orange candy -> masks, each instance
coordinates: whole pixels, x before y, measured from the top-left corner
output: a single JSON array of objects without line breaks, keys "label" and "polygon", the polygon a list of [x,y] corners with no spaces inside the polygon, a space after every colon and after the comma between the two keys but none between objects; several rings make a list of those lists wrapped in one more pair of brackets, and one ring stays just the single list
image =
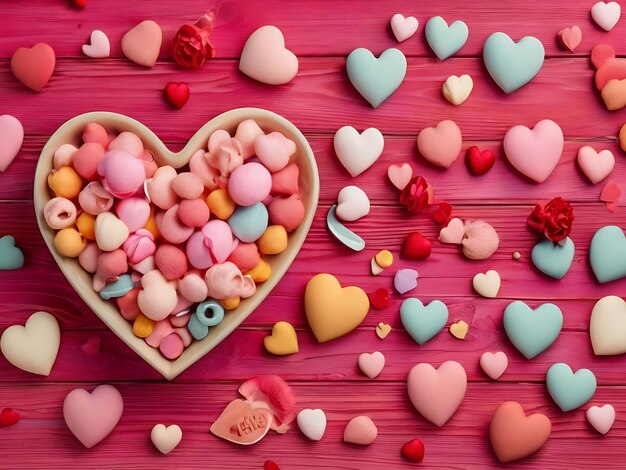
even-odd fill
[{"label": "orange candy", "polygon": [[78,196],[82,188],[82,179],[74,169],[68,166],[69,167],[64,167],[52,172],[48,176],[48,185],[57,197],[63,197],[69,199],[74,199]]},{"label": "orange candy", "polygon": [[229,310],[235,309],[240,303],[240,297],[234,297],[236,298],[225,299],[221,301],[222,305],[223,305],[224,309]]},{"label": "orange candy", "polygon": [[135,319],[133,325],[133,332],[137,337],[144,338],[148,337],[154,331],[155,322],[149,318],[144,315],[140,313]]},{"label": "orange candy", "polygon": [[77,257],[86,246],[87,242],[77,230],[73,228],[66,228],[57,232],[54,238],[54,246],[60,255],[72,258]]},{"label": "orange candy", "polygon": [[76,225],[80,234],[89,240],[95,240],[95,216],[90,214],[84,211],[76,220]]},{"label": "orange candy", "polygon": [[251,276],[255,283],[261,283],[267,280],[271,275],[271,265],[264,260],[260,259],[259,263],[252,269],[243,274]]},{"label": "orange candy", "polygon": [[235,203],[231,198],[226,189],[221,188],[213,191],[207,197],[206,201],[211,213],[222,220],[226,220],[231,216],[235,209]]}]

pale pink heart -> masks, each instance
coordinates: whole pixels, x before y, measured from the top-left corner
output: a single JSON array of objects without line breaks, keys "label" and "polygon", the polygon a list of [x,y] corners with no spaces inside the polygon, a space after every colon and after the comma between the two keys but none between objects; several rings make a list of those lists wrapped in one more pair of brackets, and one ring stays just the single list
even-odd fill
[{"label": "pale pink heart", "polygon": [[372,379],[378,376],[383,369],[385,365],[385,356],[381,352],[377,351],[371,354],[367,353],[363,353],[359,356],[358,363],[360,370],[367,376]]},{"label": "pale pink heart", "polygon": [[602,2],[598,2],[591,7],[591,15],[596,24],[606,31],[611,31],[618,21],[621,14],[621,9],[620,4],[614,1],[608,3]]},{"label": "pale pink heart", "polygon": [[274,26],[268,25],[260,28],[253,32],[244,45],[239,64],[239,70],[246,75],[258,81],[271,85],[278,85],[287,83],[295,77],[298,71],[298,57],[285,47],[285,41],[282,32]]},{"label": "pale pink heart", "polygon": [[0,141],[2,144],[0,147],[0,172],[4,172],[13,161],[21,149],[24,137],[24,130],[20,121],[11,115],[2,115],[0,118]]},{"label": "pale pink heart", "polygon": [[397,13],[393,15],[390,22],[392,31],[398,42],[402,42],[408,39],[415,34],[418,29],[419,23],[415,17],[411,16],[405,18],[402,14]]},{"label": "pale pink heart", "polygon": [[74,389],[66,396],[63,406],[63,413],[66,424],[74,436],[87,448],[91,448],[109,435],[120,420],[123,410],[123,401],[122,397],[116,388],[110,385],[100,385],[90,393],[83,389]]},{"label": "pale pink heart", "polygon": [[413,169],[408,163],[404,163],[400,165],[396,164],[389,165],[387,173],[389,179],[394,186],[401,191],[407,186],[413,176]]},{"label": "pale pink heart", "polygon": [[94,58],[105,58],[109,57],[110,53],[110,43],[108,38],[106,34],[102,31],[98,30],[94,30],[90,36],[90,44],[86,44],[82,45],[82,50],[83,54],[89,57]]},{"label": "pale pink heart", "polygon": [[255,152],[261,163],[266,166],[269,171],[273,173],[282,169],[289,163],[289,159],[296,151],[296,146],[295,142],[289,139],[279,132],[273,132],[267,135],[263,134],[256,137],[254,141],[254,146]]},{"label": "pale pink heart", "polygon": [[503,143],[505,154],[510,163],[521,173],[537,183],[541,183],[549,177],[559,162],[563,150],[564,140],[562,129],[554,121],[546,119],[537,123],[532,130],[520,124],[509,129],[505,135]]},{"label": "pale pink heart", "polygon": [[607,404],[601,407],[593,406],[586,411],[586,418],[593,428],[602,434],[606,434],[613,426],[615,419],[615,410],[613,406],[609,404]]},{"label": "pale pink heart", "polygon": [[464,224],[462,220],[458,218],[454,218],[450,220],[447,226],[441,229],[439,236],[439,240],[444,243],[455,244],[461,244],[463,240],[465,233],[465,228]]},{"label": "pale pink heart", "polygon": [[501,351],[494,353],[488,352],[484,352],[481,356],[480,361],[480,365],[483,370],[491,379],[496,380],[503,374],[508,366],[508,359],[505,353]]},{"label": "pale pink heart", "polygon": [[603,150],[599,152],[589,146],[583,146],[578,150],[577,160],[580,167],[583,172],[592,183],[597,183],[606,178],[613,171],[615,164],[615,158],[612,152],[608,150]]},{"label": "pale pink heart", "polygon": [[446,361],[437,369],[426,363],[419,363],[411,369],[407,379],[408,394],[411,402],[418,412],[427,420],[438,426],[443,426],[454,414],[463,400],[467,386],[467,376],[462,365],[454,361]]},{"label": "pale pink heart", "polygon": [[582,40],[582,32],[579,26],[572,26],[574,27],[564,29],[559,32],[558,36],[561,42],[566,48],[572,52],[574,52]]},{"label": "pale pink heart", "polygon": [[154,67],[160,51],[162,40],[162,32],[160,26],[152,20],[145,20],[127,32],[123,37],[121,43],[122,50],[125,56],[133,62],[146,67]]},{"label": "pale pink heart", "polygon": [[435,127],[429,127],[422,129],[418,135],[417,140],[418,150],[423,157],[434,165],[444,168],[450,167],[458,157],[462,146],[462,136],[461,131],[455,122],[448,120],[443,120]]}]

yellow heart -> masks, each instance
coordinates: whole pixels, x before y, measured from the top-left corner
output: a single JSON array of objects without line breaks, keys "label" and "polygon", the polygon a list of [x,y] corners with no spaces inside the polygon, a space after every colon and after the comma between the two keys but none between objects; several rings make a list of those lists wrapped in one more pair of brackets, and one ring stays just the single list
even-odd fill
[{"label": "yellow heart", "polygon": [[275,355],[288,355],[297,353],[299,350],[297,335],[295,329],[289,322],[283,321],[279,321],[273,326],[271,334],[264,338],[264,345],[267,351]]},{"label": "yellow heart", "polygon": [[463,75],[460,77],[452,75],[443,83],[442,91],[445,98],[451,103],[455,105],[460,105],[468,98],[473,88],[473,81],[470,75]]},{"label": "yellow heart", "polygon": [[322,273],[315,276],[307,283],[305,294],[305,312],[310,326],[318,342],[326,342],[346,334],[358,327],[365,318],[369,310],[369,300],[367,295],[361,288],[353,286],[342,288],[337,279],[331,274]]},{"label": "yellow heart", "polygon": [[382,250],[375,256],[375,260],[378,265],[382,268],[386,268],[392,265],[393,263],[393,257],[392,253],[388,250]]},{"label": "yellow heart", "polygon": [[461,321],[451,324],[450,329],[450,333],[455,337],[462,340],[465,339],[469,329],[469,325],[465,321],[461,320]]},{"label": "yellow heart", "polygon": [[389,324],[387,324],[380,322],[376,327],[376,333],[379,338],[382,339],[386,338],[386,336],[390,333],[392,328]]}]

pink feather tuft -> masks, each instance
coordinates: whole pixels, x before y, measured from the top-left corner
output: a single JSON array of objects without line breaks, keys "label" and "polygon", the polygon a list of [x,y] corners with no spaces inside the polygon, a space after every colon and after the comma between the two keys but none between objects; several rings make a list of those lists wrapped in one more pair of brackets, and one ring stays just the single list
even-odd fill
[{"label": "pink feather tuft", "polygon": [[243,383],[239,388],[239,393],[245,397],[248,401],[263,401],[269,405],[274,415],[277,427],[271,427],[281,433],[286,432],[288,425],[296,418],[295,408],[295,397],[291,388],[282,378],[276,375],[264,375],[262,376],[256,376]]}]

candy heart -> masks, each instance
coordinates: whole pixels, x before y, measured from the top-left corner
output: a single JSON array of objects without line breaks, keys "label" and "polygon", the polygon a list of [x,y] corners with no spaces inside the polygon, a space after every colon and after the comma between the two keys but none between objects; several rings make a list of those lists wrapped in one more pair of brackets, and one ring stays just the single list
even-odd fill
[{"label": "candy heart", "polygon": [[344,442],[361,445],[368,445],[372,443],[376,440],[378,432],[377,428],[371,418],[364,416],[359,416],[351,419],[344,430],[343,438]]},{"label": "candy heart", "polygon": [[367,315],[369,308],[369,299],[363,290],[358,287],[352,286],[342,288],[337,279],[331,274],[322,273],[315,276],[308,281],[305,291],[304,300],[306,317],[313,332],[318,342],[326,342],[346,334],[360,325]]},{"label": "candy heart", "polygon": [[430,19],[427,23],[425,29],[426,38],[429,45],[435,54],[440,60],[444,60],[458,52],[464,46],[467,41],[469,32],[467,25],[463,21],[459,20],[455,21],[449,26],[441,16],[437,16]]},{"label": "candy heart", "polygon": [[498,459],[504,463],[521,459],[533,454],[542,448],[550,436],[551,430],[551,422],[545,415],[538,413],[526,416],[520,404],[511,400],[501,404],[497,407],[491,419],[489,430],[490,438],[493,449]]},{"label": "candy heart", "polygon": [[129,230],[126,224],[110,212],[103,212],[96,217],[95,224],[95,231],[96,241],[100,249],[104,251],[113,251],[121,247],[128,237],[129,235]]},{"label": "candy heart", "polygon": [[510,163],[521,173],[537,183],[541,183],[549,177],[559,162],[563,150],[564,140],[563,133],[560,127],[553,121],[545,119],[537,123],[532,130],[520,124],[509,129],[505,135],[503,145],[506,156]]},{"label": "candy heart", "polygon": [[14,53],[11,59],[11,69],[15,77],[24,85],[34,91],[41,91],[46,85],[50,79],[55,68],[56,58],[54,50],[48,45],[44,43],[40,43],[30,48],[18,48]]},{"label": "candy heart", "polygon": [[616,226],[605,226],[596,231],[592,239],[589,251],[589,257],[592,270],[600,283],[604,283],[620,279],[626,276],[626,238],[621,228]]},{"label": "candy heart", "polygon": [[260,135],[254,140],[254,147],[256,155],[264,166],[272,173],[279,171],[286,167],[289,162],[290,157],[296,153],[296,143],[287,138],[280,132],[271,132],[273,133]]},{"label": "candy heart", "polygon": [[376,262],[375,258],[372,258],[370,262],[370,268],[373,275],[376,276],[383,272],[385,270]]},{"label": "candy heart", "polygon": [[621,14],[621,8],[618,2],[611,2],[607,3],[603,2],[598,2],[591,7],[591,15],[596,24],[606,31],[611,31],[618,21]]},{"label": "candy heart", "polygon": [[411,16],[405,18],[402,14],[397,13],[392,16],[390,23],[392,31],[398,42],[402,42],[408,39],[415,34],[418,29],[419,23],[415,17]]},{"label": "candy heart", "polygon": [[592,311],[590,319],[589,331],[593,350],[595,355],[614,355],[626,353],[626,303],[622,298],[615,296],[606,296],[597,301]]},{"label": "candy heart", "polygon": [[126,33],[121,40],[121,45],[122,51],[127,58],[133,62],[146,67],[153,67],[157,61],[161,46],[162,40],[162,32],[160,26],[155,22],[151,20],[145,20],[137,25]]},{"label": "candy heart", "polygon": [[591,52],[591,59],[592,63],[596,69],[599,69],[609,61],[615,58],[616,54],[615,49],[611,45],[605,44],[600,44],[595,46],[594,46]]},{"label": "candy heart", "polygon": [[90,44],[86,44],[82,45],[82,50],[83,54],[89,57],[94,58],[105,58],[109,57],[110,53],[110,43],[108,38],[106,34],[102,31],[98,30],[93,30],[90,36]]},{"label": "candy heart", "polygon": [[502,32],[496,32],[489,36],[485,43],[483,51],[483,59],[488,72],[493,79],[504,92],[510,93],[522,87],[534,78],[540,70],[544,61],[545,51],[541,42],[534,37],[526,36],[516,43],[506,34]]},{"label": "candy heart", "polygon": [[21,420],[21,416],[19,412],[10,408],[3,408],[0,412],[0,427],[6,427],[11,426],[17,423]]},{"label": "candy heart", "polygon": [[373,108],[377,108],[396,91],[403,81],[406,73],[407,63],[406,58],[402,52],[394,48],[386,49],[377,59],[368,49],[359,48],[352,51],[347,58],[346,69],[350,81],[359,93],[370,103]]},{"label": "candy heart", "polygon": [[595,430],[604,435],[611,429],[615,421],[615,410],[613,406],[609,404],[606,404],[601,407],[593,406],[586,411],[586,419]]},{"label": "candy heart", "polygon": [[0,173],[5,171],[15,158],[19,152],[22,146],[24,135],[24,130],[20,121],[11,115],[2,115],[0,118],[0,140],[2,143],[0,150]]},{"label": "candy heart", "polygon": [[583,405],[593,397],[596,389],[596,379],[593,373],[587,369],[579,369],[574,373],[568,364],[562,363],[555,363],[549,369],[546,376],[546,384],[549,394],[562,411],[569,411],[577,408]]},{"label": "candy heart", "polygon": [[253,32],[247,40],[242,51],[239,64],[239,70],[250,78],[269,85],[280,85],[290,82],[297,74],[299,65],[297,56],[285,47],[285,41],[282,33],[276,26],[266,25]]},{"label": "candy heart", "polygon": [[615,159],[613,153],[609,150],[603,150],[597,153],[591,146],[584,146],[579,149],[577,156],[577,161],[582,171],[593,184],[597,183],[604,179],[613,171],[615,164]]},{"label": "candy heart", "polygon": [[450,333],[455,337],[462,340],[465,339],[469,329],[469,325],[465,321],[461,320],[461,321],[454,323],[450,325]]},{"label": "candy heart", "polygon": [[537,243],[533,248],[531,258],[534,265],[542,272],[556,279],[562,279],[569,270],[573,261],[575,250],[575,245],[568,236],[562,243],[555,244],[550,240],[543,240]]},{"label": "candy heart", "polygon": [[439,239],[442,243],[457,244],[461,244],[465,233],[465,226],[462,220],[458,218],[454,218],[450,220],[447,226],[442,228],[439,235]]},{"label": "candy heart", "polygon": [[619,110],[626,107],[626,79],[619,80],[611,79],[602,90],[601,95],[607,109],[607,110],[612,111]]},{"label": "candy heart", "polygon": [[499,273],[494,270],[489,270],[485,273],[479,273],[474,276],[472,282],[473,287],[478,294],[487,298],[496,298],[498,292],[501,285],[501,279]]},{"label": "candy heart", "polygon": [[421,462],[424,457],[425,449],[424,445],[422,441],[418,439],[413,439],[402,445],[401,450],[401,455],[412,462],[417,463]]},{"label": "candy heart", "polygon": [[626,59],[620,58],[615,58],[615,52],[613,48],[609,46],[610,47],[609,51],[603,53],[607,55],[612,55],[608,57],[602,57],[603,50],[601,49],[602,45],[594,47],[594,51],[600,49],[599,55],[596,59],[605,61],[598,69],[595,74],[595,84],[597,89],[601,92],[612,79],[621,80],[626,78]]},{"label": "candy heart", "polygon": [[22,268],[24,264],[24,256],[21,250],[16,245],[16,241],[14,237],[9,235],[7,235],[0,238],[0,271],[5,270],[13,270]]},{"label": "candy heart", "polygon": [[421,130],[417,138],[417,144],[420,154],[431,163],[442,168],[449,168],[457,158],[461,150],[462,142],[462,136],[461,131],[457,125],[452,120],[443,120],[435,127],[428,127]]},{"label": "candy heart", "polygon": [[496,158],[494,152],[489,149],[482,151],[476,146],[472,146],[467,150],[466,162],[472,174],[479,176],[485,174],[493,167]]},{"label": "candy heart", "polygon": [[418,271],[411,269],[399,269],[394,276],[394,287],[399,294],[403,294],[417,287]]},{"label": "candy heart", "polygon": [[574,52],[582,40],[582,32],[579,26],[576,25],[571,28],[566,28],[562,30],[557,34],[561,42],[566,48],[572,52]]},{"label": "candy heart", "polygon": [[448,318],[448,309],[446,305],[440,301],[435,300],[424,306],[420,300],[414,298],[410,298],[403,301],[400,310],[401,321],[405,329],[409,334],[418,344],[422,345],[432,338],[444,328]]},{"label": "candy heart", "polygon": [[356,129],[350,126],[344,126],[335,133],[334,140],[334,150],[339,160],[348,171],[353,178],[362,173],[375,163],[382,153],[384,146],[384,137],[378,129],[374,128],[365,129],[360,135]]},{"label": "candy heart", "polygon": [[463,400],[467,386],[467,376],[462,365],[454,361],[447,361],[436,369],[431,365],[426,363],[419,363],[410,370],[407,380],[407,388],[410,401],[419,413],[427,420],[439,427],[443,426],[454,414]]},{"label": "candy heart", "polygon": [[48,376],[55,362],[60,344],[60,331],[59,326],[54,316],[46,312],[36,312],[29,317],[24,326],[14,325],[6,329],[0,338],[0,349],[7,360],[16,367],[25,371],[35,374]]},{"label": "candy heart", "polygon": [[389,179],[394,186],[401,191],[408,185],[413,176],[413,170],[411,166],[406,163],[400,164],[402,165],[393,164],[388,167],[387,174]]},{"label": "candy heart", "polygon": [[377,351],[373,353],[363,353],[359,356],[358,361],[358,365],[361,371],[367,376],[372,379],[378,376],[381,372],[385,365],[385,356],[381,352]]},{"label": "candy heart", "polygon": [[508,359],[505,353],[501,351],[495,353],[485,352],[480,356],[480,365],[482,369],[491,379],[496,380],[504,373],[508,366]]},{"label": "candy heart", "polygon": [[178,446],[182,438],[182,430],[178,425],[174,424],[166,427],[164,424],[156,424],[151,431],[151,440],[155,447],[163,454],[168,454]]},{"label": "candy heart", "polygon": [[561,311],[556,305],[549,303],[543,304],[533,310],[522,301],[514,301],[507,306],[504,312],[503,319],[504,328],[510,341],[527,359],[531,359],[547,349],[557,338],[561,330],[563,322],[563,315]]},{"label": "candy heart", "polygon": [[356,186],[346,186],[339,191],[338,198],[338,202],[336,210],[336,213],[338,217],[345,221],[355,221],[367,215],[370,210],[370,202],[368,196],[363,190]]},{"label": "candy heart", "polygon": [[164,89],[164,96],[167,102],[175,108],[180,109],[186,104],[189,99],[190,95],[190,91],[189,86],[185,83],[169,82]]},{"label": "candy heart", "polygon": [[390,325],[381,322],[375,327],[376,334],[380,339],[384,339],[390,333],[392,329]]},{"label": "candy heart", "polygon": [[446,201],[440,202],[435,210],[432,214],[431,217],[433,221],[440,225],[447,226],[451,219],[452,210],[452,206]]},{"label": "candy heart", "polygon": [[384,309],[388,305],[389,299],[389,293],[387,289],[383,288],[379,288],[372,293],[368,294],[369,299],[372,307],[376,309]]},{"label": "candy heart", "polygon": [[445,98],[451,103],[455,105],[459,105],[466,101],[470,94],[473,88],[473,81],[470,75],[465,74],[459,77],[455,75],[448,77],[444,83],[442,88],[442,92]]},{"label": "candy heart", "polygon": [[250,445],[255,443],[262,439],[267,433],[272,425],[274,419],[272,411],[264,406],[263,402],[253,402],[236,399],[230,402],[210,428],[211,433],[217,436],[234,443],[244,445]]},{"label": "candy heart", "polygon": [[294,328],[290,323],[284,321],[280,321],[275,323],[272,329],[271,335],[264,338],[264,345],[267,351],[275,355],[285,355],[294,354],[299,351],[298,341],[296,332]]},{"label": "candy heart", "polygon": [[404,239],[401,251],[401,257],[412,260],[422,260],[427,258],[430,256],[432,249],[432,243],[419,232],[412,232]]},{"label": "candy heart", "polygon": [[117,425],[123,413],[123,398],[117,389],[110,385],[99,385],[90,393],[83,389],[73,389],[66,397],[63,404],[63,415],[67,426],[74,436],[87,448],[91,448],[107,437]]},{"label": "candy heart", "polygon": [[612,203],[619,202],[621,195],[621,187],[617,183],[613,182],[608,182],[603,189],[600,195],[600,200],[607,203]]},{"label": "candy heart", "polygon": [[320,409],[304,409],[297,414],[297,424],[303,434],[309,439],[313,441],[320,441],[326,431],[327,420],[324,411]]}]

